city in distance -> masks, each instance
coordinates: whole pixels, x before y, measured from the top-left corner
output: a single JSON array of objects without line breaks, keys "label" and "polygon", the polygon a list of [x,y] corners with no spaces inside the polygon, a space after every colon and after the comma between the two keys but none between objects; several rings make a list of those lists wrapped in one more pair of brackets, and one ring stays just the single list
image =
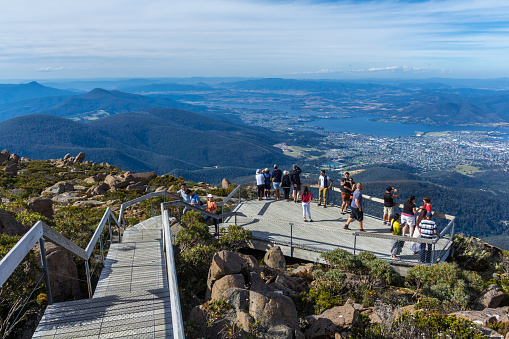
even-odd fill
[{"label": "city in distance", "polygon": [[509,210],[505,203],[509,197],[509,79],[478,80],[432,79],[368,79],[352,81],[326,80],[215,78],[166,78],[168,79],[56,80],[0,85],[0,142],[6,150],[36,159],[60,158],[66,153],[85,152],[91,161],[107,161],[126,170],[143,171],[156,170],[159,174],[168,173],[196,181],[218,183],[225,177],[234,182],[252,181],[256,169],[270,167],[275,163],[288,170],[293,163],[301,165],[307,179],[317,179],[320,168],[326,168],[337,184],[345,170],[356,172],[355,180],[364,182],[365,192],[373,196],[381,196],[386,186],[391,185],[399,189],[402,203],[409,195],[430,196],[435,210],[457,216],[458,233],[480,237],[495,245],[509,250]]}]

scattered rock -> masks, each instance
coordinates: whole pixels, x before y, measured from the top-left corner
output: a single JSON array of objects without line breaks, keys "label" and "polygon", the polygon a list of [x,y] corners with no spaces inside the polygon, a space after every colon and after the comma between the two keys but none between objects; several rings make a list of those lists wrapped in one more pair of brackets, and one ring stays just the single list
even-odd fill
[{"label": "scattered rock", "polygon": [[487,326],[491,322],[495,321],[498,322],[502,322],[509,321],[508,315],[508,311],[509,307],[503,307],[499,308],[487,308],[483,310],[479,311],[461,311],[453,313],[455,315],[464,319],[472,321],[477,324],[483,326]]},{"label": "scattered rock", "polygon": [[266,253],[264,257],[264,264],[276,270],[281,271],[285,271],[286,269],[286,263],[285,258],[279,246],[277,246],[269,249]]},{"label": "scattered rock", "polygon": [[22,224],[17,221],[12,215],[5,211],[0,209],[0,233],[2,234],[6,234],[12,236],[17,235],[19,236],[24,234],[27,230],[22,225]]},{"label": "scattered rock", "polygon": [[26,163],[32,161],[33,161],[33,159],[25,157],[21,157],[20,162],[22,163]]},{"label": "scattered rock", "polygon": [[96,207],[103,206],[105,203],[103,201],[91,200],[85,200],[81,201],[77,201],[73,203],[73,206],[82,207]]},{"label": "scattered rock", "polygon": [[93,184],[101,181],[101,179],[100,179],[96,176],[92,176],[90,177],[89,177],[85,179],[84,180],[85,183],[89,184]]},{"label": "scattered rock", "polygon": [[73,191],[74,190],[74,186],[70,183],[65,181],[60,181],[62,182],[58,182],[52,186],[45,189],[42,193],[43,195],[46,194],[61,194],[65,192]]},{"label": "scattered rock", "polygon": [[12,175],[16,175],[18,170],[18,166],[17,163],[12,162],[8,162],[5,166],[4,171],[5,172]]},{"label": "scattered rock", "polygon": [[131,184],[128,186],[126,188],[127,191],[131,191],[136,189],[140,191],[141,192],[145,192],[147,187],[147,186],[141,183],[134,183],[136,184]]},{"label": "scattered rock", "polygon": [[53,202],[51,199],[44,197],[34,197],[36,198],[31,198],[27,200],[28,207],[33,211],[41,214],[46,217],[50,219],[53,219],[54,212],[53,209]]},{"label": "scattered rock", "polygon": [[20,159],[19,155],[12,153],[14,154],[10,154],[9,159],[10,162],[14,163],[18,163]]},{"label": "scattered rock", "polygon": [[111,175],[107,175],[105,179],[104,178],[105,181],[110,187],[121,188],[127,187],[129,184],[135,181],[133,176],[131,175],[123,176]]},{"label": "scattered rock", "polygon": [[290,271],[289,276],[294,277],[299,277],[308,278],[308,279],[312,278],[312,274],[314,267],[315,266],[311,263],[310,263],[303,266],[300,266],[295,269],[291,272]]},{"label": "scattered rock", "polygon": [[91,187],[86,191],[86,195],[87,197],[91,197],[104,194],[105,193],[108,191],[109,187],[106,183],[99,183],[101,184],[97,184]]},{"label": "scattered rock", "polygon": [[77,195],[81,194],[82,193],[73,191],[71,192],[65,192],[59,195],[57,195],[51,198],[51,200],[55,203],[66,204],[70,204],[78,200],[82,200],[84,198]]},{"label": "scattered rock", "polygon": [[157,173],[154,171],[150,172],[140,173],[133,173],[132,175],[137,182],[139,182],[144,185],[148,185],[153,179],[157,178]]},{"label": "scattered rock", "polygon": [[228,188],[231,184],[225,177],[222,181],[222,188]]},{"label": "scattered rock", "polygon": [[245,282],[243,275],[239,274],[235,274],[231,275],[227,275],[216,281],[213,285],[211,295],[212,300],[218,299],[222,297],[223,292],[231,288],[244,288]]},{"label": "scattered rock", "polygon": [[155,191],[156,192],[165,191],[168,189],[164,186],[160,186],[156,188]]},{"label": "scattered rock", "polygon": [[474,310],[482,310],[486,308],[494,308],[498,307],[504,298],[504,294],[496,284],[491,284],[482,291],[481,296],[477,300],[474,305]]}]

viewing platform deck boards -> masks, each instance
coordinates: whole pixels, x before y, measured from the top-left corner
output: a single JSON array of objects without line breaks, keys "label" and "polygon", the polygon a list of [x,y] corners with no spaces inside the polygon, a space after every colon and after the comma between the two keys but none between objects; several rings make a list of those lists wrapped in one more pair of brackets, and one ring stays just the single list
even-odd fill
[{"label": "viewing platform deck boards", "polygon": [[[344,230],[343,228],[350,214],[341,214],[339,208],[330,206],[324,208],[315,203],[311,203],[311,214],[313,222],[303,222],[302,204],[280,200],[259,200],[242,201],[234,210],[242,213],[247,217],[237,216],[237,225],[241,226],[252,231],[254,248],[263,250],[274,245],[280,245],[285,255],[291,255],[289,245],[292,241],[293,256],[302,259],[320,262],[320,253],[340,248],[353,253],[355,244],[357,254],[361,251],[367,251],[371,252],[381,259],[408,265],[418,265],[419,254],[414,254],[410,249],[411,237],[405,242],[399,261],[393,260],[391,256],[391,240],[364,236],[354,236],[354,232],[359,230],[358,222],[354,220],[349,225],[350,230]],[[372,216],[364,215],[363,226],[367,234],[391,234],[390,225],[383,225],[381,220]],[[448,247],[444,249],[447,239],[439,239],[436,245],[437,253],[440,257],[448,251]],[[233,216],[222,227],[235,223]],[[292,222],[294,227],[289,227]]]},{"label": "viewing platform deck boards", "polygon": [[32,338],[95,338],[173,338],[170,297],[167,288],[163,247],[161,217],[157,216],[134,226],[124,231],[123,243],[111,245],[98,283],[93,298],[55,304],[48,306]]}]

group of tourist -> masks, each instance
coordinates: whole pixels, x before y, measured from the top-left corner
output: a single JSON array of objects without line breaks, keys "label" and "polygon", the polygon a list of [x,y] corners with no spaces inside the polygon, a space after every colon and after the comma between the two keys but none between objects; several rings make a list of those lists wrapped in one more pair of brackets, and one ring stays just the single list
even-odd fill
[{"label": "group of tourist", "polygon": [[268,168],[262,170],[257,168],[255,177],[256,179],[257,192],[258,200],[266,199],[270,199],[272,189],[274,190],[275,200],[281,200],[281,194],[280,189],[283,189],[285,202],[290,200],[290,192],[293,187],[293,196],[294,202],[298,202],[301,192],[301,183],[300,176],[301,170],[297,165],[293,165],[292,171],[281,171],[276,164],[274,167],[272,174]]}]

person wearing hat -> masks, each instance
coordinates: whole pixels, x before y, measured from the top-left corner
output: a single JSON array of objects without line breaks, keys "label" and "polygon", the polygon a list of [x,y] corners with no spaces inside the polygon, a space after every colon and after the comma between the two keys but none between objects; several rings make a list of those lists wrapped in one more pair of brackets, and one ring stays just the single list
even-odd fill
[{"label": "person wearing hat", "polygon": [[[434,234],[439,238],[441,238],[437,231],[437,227],[435,222],[431,220],[432,216],[432,212],[427,212],[426,218],[419,223],[418,228],[421,238],[429,239],[433,239]],[[431,242],[427,244],[427,251],[426,248],[426,243],[421,243],[420,262],[427,263],[431,263],[432,246]]]},{"label": "person wearing hat", "polygon": [[[208,194],[207,197],[207,207],[206,211],[213,214],[217,214],[217,206],[216,202],[215,202],[212,194]],[[219,228],[218,223],[216,218],[212,218],[211,216],[207,216],[205,220],[206,221],[208,221],[211,217],[215,226],[215,232],[214,236],[218,236],[219,234]]]},{"label": "person wearing hat", "polygon": [[382,220],[384,225],[390,225],[391,223],[391,217],[393,214],[393,208],[395,204],[393,199],[399,197],[398,191],[389,185],[386,189],[386,191],[383,195],[384,201],[383,216]]}]

